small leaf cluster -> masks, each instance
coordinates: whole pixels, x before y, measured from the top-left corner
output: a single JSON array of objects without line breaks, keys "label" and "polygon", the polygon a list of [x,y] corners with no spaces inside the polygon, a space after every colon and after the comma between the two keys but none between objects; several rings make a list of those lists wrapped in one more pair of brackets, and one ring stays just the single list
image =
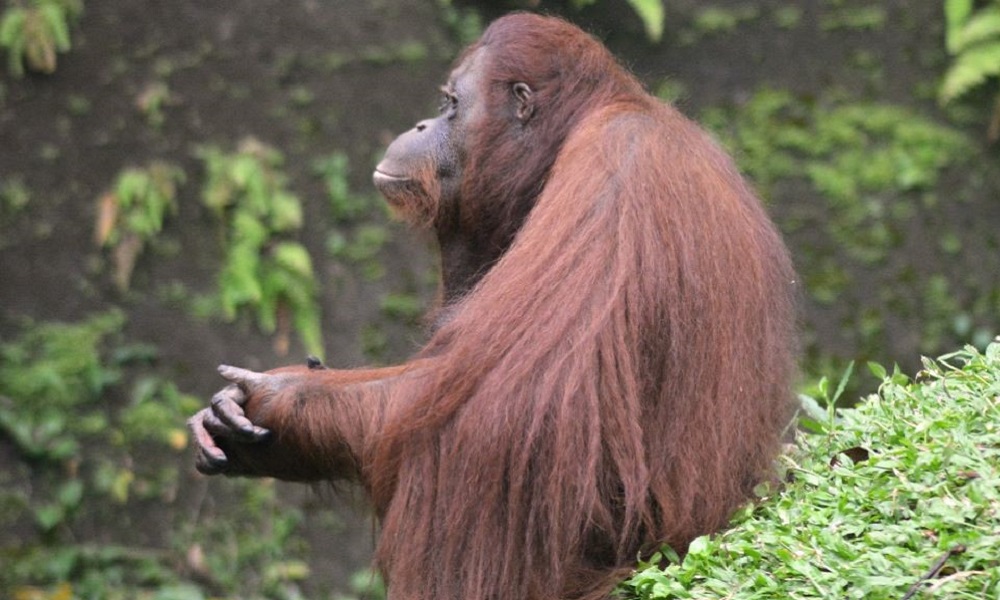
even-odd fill
[{"label": "small leaf cluster", "polygon": [[202,201],[224,225],[223,235],[226,247],[226,257],[219,281],[219,297],[224,317],[232,322],[244,309],[253,312],[261,329],[268,333],[276,333],[276,350],[284,355],[288,350],[290,330],[295,328],[308,352],[321,357],[322,351],[317,285],[309,252],[301,243],[286,238],[302,227],[302,210],[300,200],[286,189],[286,180],[280,169],[284,158],[279,152],[252,138],[242,141],[236,152],[226,152],[214,147],[203,147],[198,153],[207,168]]},{"label": "small leaf cluster", "polygon": [[[1000,74],[1000,0],[994,0],[976,10],[974,0],[945,0],[944,4],[946,20],[946,47],[953,60],[945,75],[939,91],[941,103],[946,104],[992,81],[994,89]],[[989,132],[990,138],[996,140],[1000,135],[1000,91],[996,96],[996,105]]]},{"label": "small leaf cluster", "polygon": [[347,595],[342,594],[338,594],[333,597],[333,600],[384,600],[387,596],[387,589],[381,576],[375,569],[361,569],[351,574],[349,581],[349,588],[351,593]]},{"label": "small leaf cluster", "polygon": [[50,74],[54,71],[57,65],[57,53],[66,52],[71,48],[70,27],[84,10],[82,0],[31,0],[26,5],[24,1],[15,1],[13,5],[5,11],[0,19],[0,46],[5,47],[8,57],[8,70],[15,77],[23,77],[25,64],[33,71]]},{"label": "small leaf cluster", "polygon": [[160,129],[163,125],[165,121],[164,107],[170,103],[173,98],[170,90],[166,83],[159,81],[148,84],[138,96],[135,101],[135,105],[141,113],[146,119],[148,124],[155,129]]},{"label": "small leaf cluster", "polygon": [[872,365],[872,372],[884,378],[879,391],[854,408],[838,411],[820,433],[801,435],[794,450],[781,457],[790,483],[737,514],[730,531],[693,541],[683,562],[657,567],[664,555],[655,556],[621,587],[623,597],[647,600],[682,598],[837,598],[894,599],[909,597],[992,598],[1000,594],[1000,457],[1000,339],[981,353],[971,346],[936,360],[927,360],[915,379]]},{"label": "small leaf cluster", "polygon": [[155,160],[147,168],[129,168],[120,173],[112,189],[98,199],[95,240],[98,245],[111,248],[115,264],[115,280],[121,290],[128,288],[135,261],[145,245],[159,234],[168,215],[176,212],[177,185],[183,182],[185,178],[183,171],[174,165]]},{"label": "small leaf cluster", "polygon": [[21,211],[30,203],[31,197],[31,192],[21,178],[15,176],[0,182],[0,218],[17,214]]}]

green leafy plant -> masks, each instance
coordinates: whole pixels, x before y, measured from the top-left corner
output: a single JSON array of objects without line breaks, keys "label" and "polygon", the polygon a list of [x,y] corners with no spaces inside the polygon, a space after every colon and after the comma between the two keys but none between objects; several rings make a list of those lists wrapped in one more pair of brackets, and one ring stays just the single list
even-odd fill
[{"label": "green leafy plant", "polygon": [[79,452],[81,438],[104,430],[108,423],[106,417],[92,406],[106,388],[120,379],[121,374],[119,368],[104,363],[101,358],[105,339],[124,325],[124,318],[118,311],[96,316],[80,324],[45,323],[28,327],[18,339],[0,344],[0,429],[26,457],[33,460],[62,461]]},{"label": "green leafy plant", "polygon": [[975,89],[989,86],[995,96],[992,116],[988,130],[988,137],[994,141],[1000,138],[1000,90],[998,86],[1000,75],[1000,0],[993,0],[976,10],[974,0],[945,0],[944,5],[946,20],[946,48],[953,59],[941,85],[939,97],[943,104],[947,104]]},{"label": "green leafy plant", "polygon": [[834,424],[836,417],[835,413],[838,401],[842,398],[853,373],[854,363],[850,362],[844,371],[835,390],[831,392],[829,378],[824,376],[804,390],[799,393],[799,412],[797,416],[797,426],[802,430],[814,433],[821,433]]},{"label": "green leafy plant", "polygon": [[694,16],[693,25],[696,31],[706,34],[715,33],[729,33],[736,29],[741,23],[755,19],[759,14],[759,8],[752,6],[745,6],[734,8],[728,8],[716,6],[706,6],[698,11]]},{"label": "green leafy plant", "polygon": [[459,8],[455,6],[452,0],[437,0],[438,13],[442,21],[453,33],[459,44],[463,46],[469,45],[479,38],[483,30],[482,20],[480,16],[473,8]]},{"label": "green leafy plant", "polygon": [[869,264],[883,261],[897,242],[896,223],[908,220],[913,213],[914,199],[934,186],[945,168],[954,164],[968,154],[971,145],[961,134],[901,107],[882,104],[829,101],[813,102],[801,101],[786,91],[765,89],[758,92],[734,115],[715,109],[705,112],[704,121],[718,133],[737,157],[741,166],[765,192],[782,180],[804,178],[829,204],[831,210],[818,225],[824,227],[835,241],[856,259]]},{"label": "green leafy plant", "polygon": [[187,447],[188,437],[183,420],[177,417],[192,414],[203,405],[200,400],[179,390],[176,385],[157,376],[147,375],[138,379],[131,391],[129,404],[118,413],[118,427],[112,431],[111,440],[113,444],[132,449],[138,449],[152,445],[171,448],[175,451],[182,451]]},{"label": "green leafy plant", "polygon": [[15,175],[0,181],[0,250],[6,247],[12,236],[12,230],[4,226],[14,223],[19,216],[23,213],[31,201],[32,193],[21,177]]},{"label": "green leafy plant", "polygon": [[119,174],[111,190],[99,198],[95,231],[95,241],[100,246],[110,248],[115,266],[114,280],[121,291],[128,289],[135,263],[145,245],[159,234],[168,215],[176,211],[176,186],[185,180],[184,173],[177,167],[166,162],[155,161],[147,167],[128,169]]},{"label": "green leafy plant", "polygon": [[232,321],[243,311],[254,312],[259,327],[265,332],[276,334],[275,349],[280,355],[288,352],[292,329],[297,332],[308,352],[321,357],[323,352],[316,281],[309,252],[299,243],[286,237],[302,227],[302,211],[299,199],[287,190],[285,178],[280,169],[283,159],[280,153],[250,137],[242,142],[236,152],[227,153],[213,147],[202,148],[198,153],[205,165],[207,173],[202,198],[203,202],[225,225],[223,235],[226,247],[226,258],[219,280],[219,298],[225,319]]},{"label": "green leafy plant", "polygon": [[[130,457],[136,450],[168,446],[177,451],[186,447],[187,434],[177,425],[201,403],[156,377],[145,377],[136,388],[132,405],[117,413],[105,399],[123,378],[123,366],[149,357],[151,351],[142,346],[125,346],[110,350],[125,320],[120,312],[109,312],[78,323],[27,324],[21,336],[0,346],[0,433],[12,441],[24,460],[33,464],[36,475],[34,501],[25,503],[22,510],[31,514],[39,530],[47,534],[70,521],[87,493],[102,492],[120,504],[126,502],[130,489],[155,494],[170,486],[176,488],[177,470],[151,469],[146,462],[135,466]],[[125,450],[97,456],[88,452],[88,448],[113,446]],[[88,464],[86,471],[94,477],[84,477],[83,463]]]},{"label": "green leafy plant", "polygon": [[[131,598],[202,600],[209,597],[302,598],[296,583],[308,575],[308,566],[299,558],[306,551],[296,529],[302,515],[279,502],[274,484],[255,481],[217,481],[227,502],[218,506],[191,506],[178,492],[191,459],[183,456],[184,472],[178,462],[188,442],[183,419],[202,404],[150,369],[156,350],[144,345],[122,345],[123,314],[114,311],[76,323],[25,323],[20,333],[0,344],[0,440],[18,451],[0,472],[0,530],[13,526],[24,535],[1,537],[0,595],[16,599]],[[138,535],[122,522],[144,524],[151,517],[161,525]],[[234,510],[241,516],[238,526],[226,516]],[[95,530],[101,531],[99,542],[92,537]]]},{"label": "green leafy plant", "polygon": [[371,569],[361,569],[352,574],[349,581],[350,595],[339,594],[334,596],[332,600],[384,600],[388,594],[382,578],[377,572]]},{"label": "green leafy plant", "polygon": [[67,52],[71,47],[70,26],[79,16],[83,9],[82,0],[15,0],[0,18],[0,46],[4,47],[8,55],[8,69],[14,77],[23,77],[25,64],[32,70],[48,74],[54,72],[57,65],[57,53]]},{"label": "green leafy plant", "polygon": [[160,129],[163,125],[165,118],[163,110],[165,106],[171,102],[172,96],[169,87],[163,82],[157,81],[147,85],[140,94],[136,97],[135,104],[136,108],[143,114],[150,126],[156,129]]},{"label": "green leafy plant", "polygon": [[[924,353],[937,353],[957,342],[971,339],[953,327],[954,315],[948,315],[926,284],[934,274],[901,249],[910,246],[921,234],[945,237],[938,229],[924,227],[942,214],[961,201],[963,194],[941,188],[946,176],[965,163],[973,152],[973,145],[963,133],[901,106],[851,100],[832,92],[818,98],[797,96],[785,90],[761,89],[737,107],[708,109],[701,120],[716,132],[766,198],[771,197],[776,222],[789,237],[802,236],[796,259],[805,290],[819,309],[840,312],[836,334],[852,349],[849,356],[838,356],[813,332],[806,330],[803,363],[807,372],[817,375],[842,370],[849,360],[884,360],[891,329],[902,323],[916,333]],[[985,304],[970,314],[975,323],[994,323],[995,309]],[[862,383],[853,381],[849,390],[857,391]],[[858,281],[869,282],[861,292]],[[958,277],[948,276],[953,288]]]},{"label": "green leafy plant", "polygon": [[21,211],[29,204],[31,197],[31,193],[22,178],[16,176],[3,180],[0,184],[0,217],[7,215],[13,215]]},{"label": "green leafy plant", "polygon": [[858,2],[852,5],[839,2],[831,2],[832,6],[827,6],[825,13],[820,19],[820,28],[827,31],[840,30],[878,30],[884,26],[888,18],[885,7],[876,3]]},{"label": "green leafy plant", "polygon": [[383,313],[388,317],[412,324],[418,323],[421,317],[425,312],[424,304],[417,295],[410,293],[391,293],[383,296],[380,301],[380,306]]},{"label": "green leafy plant", "polygon": [[781,458],[787,484],[780,490],[761,490],[765,498],[740,512],[727,532],[694,540],[682,564],[675,558],[666,568],[658,565],[670,552],[651,557],[621,589],[624,598],[651,600],[682,598],[840,598],[889,599],[926,597],[955,598],[994,598],[1000,589],[1000,447],[1000,339],[982,353],[971,347],[925,363],[915,381],[877,366],[870,367],[884,380],[878,392],[854,408],[841,410],[820,434],[801,435],[795,449]]}]

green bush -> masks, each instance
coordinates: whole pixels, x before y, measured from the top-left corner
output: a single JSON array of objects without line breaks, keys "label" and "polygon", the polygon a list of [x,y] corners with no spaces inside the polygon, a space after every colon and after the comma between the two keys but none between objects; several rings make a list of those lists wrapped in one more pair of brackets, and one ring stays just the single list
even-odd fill
[{"label": "green bush", "polygon": [[302,210],[300,200],[285,188],[286,180],[281,170],[283,159],[280,153],[252,138],[242,141],[236,152],[227,153],[213,147],[202,148],[199,152],[207,171],[202,198],[205,205],[223,222],[226,258],[219,280],[219,299],[224,317],[232,322],[243,311],[254,313],[259,327],[267,333],[276,333],[275,348],[280,355],[288,352],[290,330],[295,329],[309,353],[322,357],[323,349],[316,281],[310,256],[303,244],[287,238],[302,227]]},{"label": "green bush", "polygon": [[1000,91],[996,90],[1000,75],[1000,0],[994,0],[976,10],[974,0],[944,0],[946,23],[946,49],[953,59],[946,73],[939,92],[941,103],[947,104],[977,89],[989,88],[995,96],[993,113],[988,133],[991,140],[1000,139]]},{"label": "green bush", "polygon": [[114,279],[119,289],[123,291],[128,289],[135,262],[145,246],[159,234],[168,215],[176,212],[176,186],[184,181],[185,175],[177,166],[160,161],[153,161],[147,168],[127,168],[119,174],[112,188],[99,198],[95,231],[96,244],[110,248],[115,267]]},{"label": "green bush", "polygon": [[72,23],[79,17],[83,9],[82,0],[31,0],[28,4],[21,0],[15,0],[0,18],[0,46],[6,49],[8,56],[8,69],[15,78],[23,76],[25,63],[31,70],[48,74],[54,72],[57,64],[57,53],[67,52],[71,46],[69,30]]},{"label": "green bush", "polygon": [[29,459],[60,461],[79,453],[81,437],[101,431],[108,426],[106,417],[95,405],[106,388],[119,380],[121,375],[118,366],[106,364],[101,358],[106,338],[120,329],[124,323],[123,314],[111,312],[78,324],[48,323],[27,326],[20,338],[0,344],[0,433],[12,440],[17,448]]},{"label": "green bush", "polygon": [[679,598],[835,598],[900,599],[911,590],[927,593],[916,597],[995,598],[1000,594],[1000,422],[1000,340],[981,353],[970,347],[935,361],[927,360],[914,380],[873,365],[872,370],[884,379],[879,391],[854,408],[829,414],[823,433],[802,435],[794,449],[782,457],[788,483],[738,514],[730,531],[693,541],[684,562],[661,568],[656,565],[664,555],[653,556],[621,589],[625,597],[652,600]]},{"label": "green bush", "polygon": [[297,532],[301,513],[279,502],[275,483],[248,480],[212,482],[223,502],[191,501],[191,493],[180,488],[193,482],[185,473],[191,469],[184,419],[203,405],[200,400],[184,393],[150,368],[157,352],[148,346],[122,344],[123,314],[111,311],[77,323],[26,323],[19,334],[0,344],[0,441],[14,450],[0,472],[0,596],[17,600],[98,599],[201,600],[207,597],[301,599],[297,582],[308,576],[304,542]]}]

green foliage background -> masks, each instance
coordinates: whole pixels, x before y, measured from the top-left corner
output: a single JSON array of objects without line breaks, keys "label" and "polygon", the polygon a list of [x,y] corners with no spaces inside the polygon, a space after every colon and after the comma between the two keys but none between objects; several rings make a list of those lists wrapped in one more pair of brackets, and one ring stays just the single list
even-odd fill
[{"label": "green foliage background", "polygon": [[914,589],[917,598],[995,598],[1000,589],[1000,469],[1000,341],[981,353],[971,346],[935,361],[925,360],[919,383],[898,372],[889,375],[881,366],[873,369],[883,381],[879,391],[854,408],[830,413],[821,433],[802,436],[794,449],[781,458],[786,486],[766,491],[759,505],[746,509],[734,519],[734,527],[721,535],[696,539],[683,563],[660,568],[656,556],[623,586],[623,596],[644,600],[663,600],[679,598],[826,598],[899,599]]}]

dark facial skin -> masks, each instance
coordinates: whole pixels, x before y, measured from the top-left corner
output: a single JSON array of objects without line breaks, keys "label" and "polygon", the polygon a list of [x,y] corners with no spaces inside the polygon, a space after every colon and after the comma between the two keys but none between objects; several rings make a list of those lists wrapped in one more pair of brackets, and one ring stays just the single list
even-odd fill
[{"label": "dark facial skin", "polygon": [[[468,56],[452,73],[446,85],[442,87],[442,100],[438,117],[419,122],[413,129],[402,134],[392,142],[373,175],[375,185],[397,212],[415,224],[434,226],[441,251],[444,298],[446,304],[463,296],[498,257],[500,250],[483,239],[486,232],[465,230],[460,223],[462,208],[462,184],[466,177],[474,175],[466,172],[473,132],[487,119],[498,118],[487,105],[482,77],[488,57],[486,48],[481,48]],[[523,124],[531,118],[534,108],[531,88],[525,82],[510,83],[509,107],[499,107]]]},{"label": "dark facial skin", "polygon": [[[457,202],[463,177],[463,171],[470,128],[483,110],[480,89],[479,65],[482,54],[481,50],[468,57],[453,73],[443,88],[439,116],[421,121],[412,129],[402,134],[391,143],[373,175],[375,185],[391,204],[411,219],[436,221],[440,208]],[[414,208],[418,209],[416,215],[411,212]]]}]

